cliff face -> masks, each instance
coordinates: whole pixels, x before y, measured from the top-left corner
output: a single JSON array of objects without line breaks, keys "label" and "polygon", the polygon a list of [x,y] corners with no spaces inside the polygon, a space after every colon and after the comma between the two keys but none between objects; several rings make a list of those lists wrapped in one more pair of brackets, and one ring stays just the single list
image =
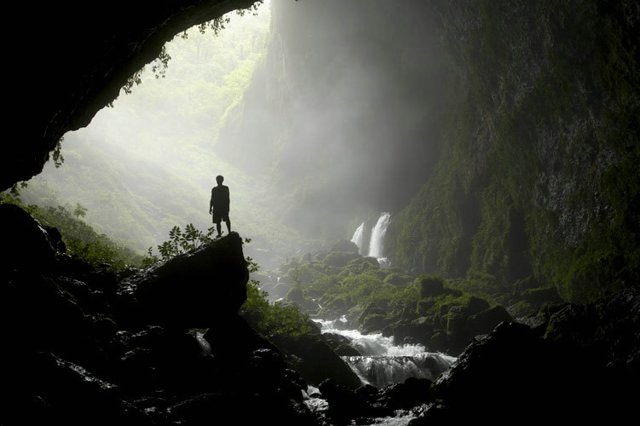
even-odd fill
[{"label": "cliff face", "polygon": [[[639,31],[640,13],[637,3],[587,0],[527,2],[505,1],[372,3],[368,1],[307,3],[273,2],[273,38],[266,58],[241,106],[230,117],[218,148],[231,160],[260,176],[264,172],[295,194],[284,203],[283,215],[291,225],[315,235],[348,234],[370,211],[395,211],[385,245],[394,265],[450,277],[469,277],[496,290],[554,285],[566,299],[584,301],[637,281],[640,263],[638,218],[640,178],[635,168],[639,158],[640,114]],[[243,153],[248,151],[261,153],[259,163]]]},{"label": "cliff face", "polygon": [[520,280],[555,285],[567,299],[587,300],[607,291],[637,282],[640,263],[639,236],[640,178],[636,168],[640,157],[640,83],[639,52],[640,8],[633,2],[584,1],[562,2],[444,2],[437,5],[449,48],[456,60],[461,92],[456,110],[443,125],[443,151],[432,177],[392,223],[387,240],[395,264],[457,277],[468,274],[493,285],[506,286]]},{"label": "cliff face", "polygon": [[[192,26],[211,20],[235,9],[250,7],[256,0],[177,0],[159,3],[151,0],[134,2],[116,0],[96,5],[65,1],[35,5],[17,1],[5,6],[4,15],[11,18],[14,32],[19,34],[26,31],[33,43],[20,42],[13,39],[7,43],[4,60],[8,65],[7,80],[11,82],[5,93],[5,103],[10,106],[4,132],[21,139],[5,146],[5,158],[9,158],[0,171],[0,191],[20,180],[26,180],[40,172],[51,151],[65,132],[86,126],[97,111],[116,98],[121,88],[132,74],[159,55],[163,44],[177,34]],[[17,27],[22,18],[28,25]]]}]

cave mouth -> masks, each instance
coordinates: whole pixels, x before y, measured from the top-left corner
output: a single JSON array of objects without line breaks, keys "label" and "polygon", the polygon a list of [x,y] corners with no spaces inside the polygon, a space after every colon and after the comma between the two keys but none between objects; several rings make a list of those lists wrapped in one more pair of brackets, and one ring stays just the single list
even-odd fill
[{"label": "cave mouth", "polygon": [[[271,3],[267,1],[239,17],[233,11],[213,23],[205,22],[177,35],[161,50],[160,57],[132,75],[111,105],[100,110],[86,127],[65,134],[62,149],[66,164],[57,170],[51,162],[24,193],[34,198],[50,189],[64,202],[79,203],[86,209],[86,218],[103,232],[140,252],[166,241],[168,231],[181,220],[194,223],[201,230],[211,226],[206,204],[216,174],[224,174],[233,191],[234,225],[255,238],[260,251],[283,251],[281,259],[293,253],[292,247],[312,244],[317,235],[348,239],[361,221],[376,221],[380,212],[397,209],[423,182],[423,139],[432,135],[420,133],[419,127],[432,125],[410,111],[415,98],[405,105],[394,92],[388,57],[378,52],[397,48],[381,38],[370,40],[361,38],[373,29],[359,28],[348,33],[354,40],[349,47],[335,47],[329,38],[308,41],[321,59],[334,49],[342,61],[328,67],[336,77],[321,75],[296,78],[286,74],[272,76],[273,67],[265,69],[264,62],[283,59],[272,53]],[[279,131],[288,133],[291,141],[309,140],[303,148],[283,151],[277,142],[237,146],[227,141],[277,139],[273,116],[262,113],[274,104],[249,103],[244,97],[266,96],[260,91],[280,89],[281,79],[289,79],[309,93],[283,107],[280,120],[305,124]],[[362,113],[373,104],[384,105],[385,96],[408,116],[404,147],[417,150],[416,155],[404,156],[404,161],[414,161],[404,168],[395,163],[394,132],[375,123],[380,108]],[[290,32],[301,31],[299,22],[282,26],[279,37],[290,36],[286,53],[304,58]],[[423,54],[427,46],[402,48],[402,67],[408,68],[409,54]],[[392,191],[378,190],[390,180],[404,182]],[[260,81],[253,87],[254,72],[261,66]],[[322,34],[322,22],[314,24],[314,35]],[[376,149],[362,150],[366,138]],[[417,55],[417,71],[427,67]],[[342,32],[349,22],[337,22]],[[291,7],[298,10],[304,5],[292,2]],[[218,22],[225,26],[216,36]],[[326,211],[329,197],[332,201],[331,211]],[[322,215],[332,216],[329,226]],[[333,187],[330,194],[322,188]],[[282,150],[281,158],[273,157]]]},{"label": "cave mouth", "polygon": [[41,4],[34,8],[30,4],[18,2],[7,7],[7,16],[29,16],[31,38],[40,40],[34,44],[14,43],[7,46],[7,57],[20,66],[10,71],[13,84],[6,99],[13,106],[6,133],[22,135],[20,142],[7,145],[7,158],[13,159],[0,170],[0,188],[5,191],[20,181],[26,181],[39,173],[66,132],[87,126],[95,114],[118,97],[120,90],[137,71],[161,55],[164,44],[187,29],[220,18],[226,13],[237,10],[249,10],[262,2],[255,0],[181,0],[160,6],[146,2],[131,4],[123,0],[116,0],[97,7],[64,1],[53,4]]},{"label": "cave mouth", "polygon": [[269,191],[264,181],[255,179],[216,153],[216,138],[228,117],[241,101],[257,66],[263,61],[268,44],[271,23],[270,4],[268,0],[248,10],[242,9],[228,13],[215,20],[196,25],[178,34],[162,48],[162,54],[154,61],[134,73],[120,91],[118,98],[100,110],[86,127],[65,133],[59,152],[64,163],[58,168],[53,160],[19,192],[26,203],[48,206],[64,205],[79,206],[83,209],[83,218],[100,232],[141,253],[166,241],[171,227],[192,223],[202,231],[212,226],[208,208],[210,191],[218,174],[223,174],[233,191],[233,224],[245,234],[267,239],[258,230],[272,226],[281,235],[291,234],[260,201]]}]

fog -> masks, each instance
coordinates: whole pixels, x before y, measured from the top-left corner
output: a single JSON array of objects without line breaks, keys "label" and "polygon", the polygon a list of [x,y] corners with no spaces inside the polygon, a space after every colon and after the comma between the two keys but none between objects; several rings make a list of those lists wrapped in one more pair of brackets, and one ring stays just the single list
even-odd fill
[{"label": "fog", "polygon": [[[354,1],[297,2],[275,1],[273,7],[275,35],[265,61],[258,68],[244,99],[241,111],[221,133],[219,150],[226,158],[249,172],[266,173],[281,187],[289,190],[290,198],[280,206],[282,216],[290,225],[303,232],[329,239],[350,233],[364,220],[375,220],[381,211],[399,211],[427,179],[437,156],[440,124],[448,100],[441,94],[450,82],[450,63],[425,7],[416,2]],[[244,153],[260,152],[259,161]]]},{"label": "fog", "polygon": [[44,172],[33,180],[25,194],[28,201],[47,204],[79,203],[88,208],[86,220],[100,231],[140,251],[166,240],[171,226],[192,223],[202,230],[212,225],[208,211],[209,195],[217,174],[222,174],[231,191],[231,218],[234,230],[254,240],[248,249],[262,262],[272,263],[305,250],[340,239],[350,239],[355,228],[363,221],[374,221],[382,211],[398,212],[428,178],[437,155],[439,122],[448,101],[439,96],[450,68],[438,38],[430,32],[430,16],[420,13],[419,3],[410,0],[400,5],[385,1],[303,1],[273,0],[262,5],[256,14],[230,14],[230,22],[216,35],[211,29],[202,34],[195,27],[165,46],[171,58],[163,77],[155,74],[151,63],[141,74],[141,85],[134,85],[130,94],[122,93],[112,106],[101,110],[87,128],[66,134],[63,143],[64,166],[57,169],[49,163]]}]

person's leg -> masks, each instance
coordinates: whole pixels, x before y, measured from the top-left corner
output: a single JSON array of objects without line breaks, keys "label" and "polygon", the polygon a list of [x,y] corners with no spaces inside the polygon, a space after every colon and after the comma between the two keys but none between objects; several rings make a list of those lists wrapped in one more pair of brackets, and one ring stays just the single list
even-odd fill
[{"label": "person's leg", "polygon": [[226,224],[228,231],[228,233],[231,233],[231,227],[230,220],[227,216],[226,223]]}]

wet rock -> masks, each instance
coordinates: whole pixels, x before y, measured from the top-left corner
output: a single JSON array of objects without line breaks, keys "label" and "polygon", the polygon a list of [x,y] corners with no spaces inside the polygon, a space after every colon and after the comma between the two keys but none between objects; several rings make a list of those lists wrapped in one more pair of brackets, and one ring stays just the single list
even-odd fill
[{"label": "wet rock", "polygon": [[375,313],[369,313],[364,319],[362,323],[362,331],[366,334],[380,332],[388,326],[391,321],[385,314]]},{"label": "wet rock", "polygon": [[[14,384],[12,395],[6,395],[9,403],[3,411],[3,420],[10,424],[34,424],[30,422],[45,417],[47,423],[74,425],[88,424],[103,425],[123,424],[150,425],[150,420],[144,413],[120,398],[117,386],[97,377],[80,365],[70,362],[50,353],[40,353],[29,358],[28,362],[23,366],[27,369],[13,372],[21,375],[14,383],[5,381],[5,385]],[[25,408],[35,409],[27,412]],[[25,394],[32,398],[24,398]]]},{"label": "wet rock", "polygon": [[513,320],[504,307],[497,305],[493,307],[482,311],[476,314],[470,316],[467,320],[467,324],[468,331],[471,336],[479,334],[485,334],[490,332],[495,326],[504,321],[511,321]]},{"label": "wet rock", "polygon": [[388,414],[392,411],[379,407],[375,407],[366,400],[371,399],[372,393],[366,391],[366,389],[357,393],[337,383],[333,379],[328,379],[319,384],[319,389],[323,396],[327,401],[329,405],[328,414],[336,423],[341,424],[355,418],[383,416]]},{"label": "wet rock", "polygon": [[175,404],[169,408],[170,418],[173,424],[182,424],[200,426],[223,423],[243,425],[274,424],[310,426],[317,425],[314,417],[304,404],[291,400],[283,400],[276,394],[231,393],[225,392],[223,393],[205,393],[187,398]]},{"label": "wet rock", "polygon": [[338,334],[332,333],[323,333],[322,337],[336,354],[340,356],[361,356],[360,352],[352,346],[350,339],[344,336]]},{"label": "wet rock", "polygon": [[286,356],[286,358],[292,368],[299,372],[308,383],[313,385],[317,385],[324,380],[329,378],[333,379],[336,383],[350,389],[355,389],[361,385],[361,381],[351,369],[339,356],[335,354],[327,344],[320,336],[314,335],[303,335],[299,336],[280,336],[276,337],[274,342],[277,346]]},{"label": "wet rock", "polygon": [[380,391],[380,401],[385,407],[393,410],[402,409],[408,409],[431,401],[432,397],[430,389],[432,383],[427,379],[409,378],[403,383],[395,384],[385,388]]}]

